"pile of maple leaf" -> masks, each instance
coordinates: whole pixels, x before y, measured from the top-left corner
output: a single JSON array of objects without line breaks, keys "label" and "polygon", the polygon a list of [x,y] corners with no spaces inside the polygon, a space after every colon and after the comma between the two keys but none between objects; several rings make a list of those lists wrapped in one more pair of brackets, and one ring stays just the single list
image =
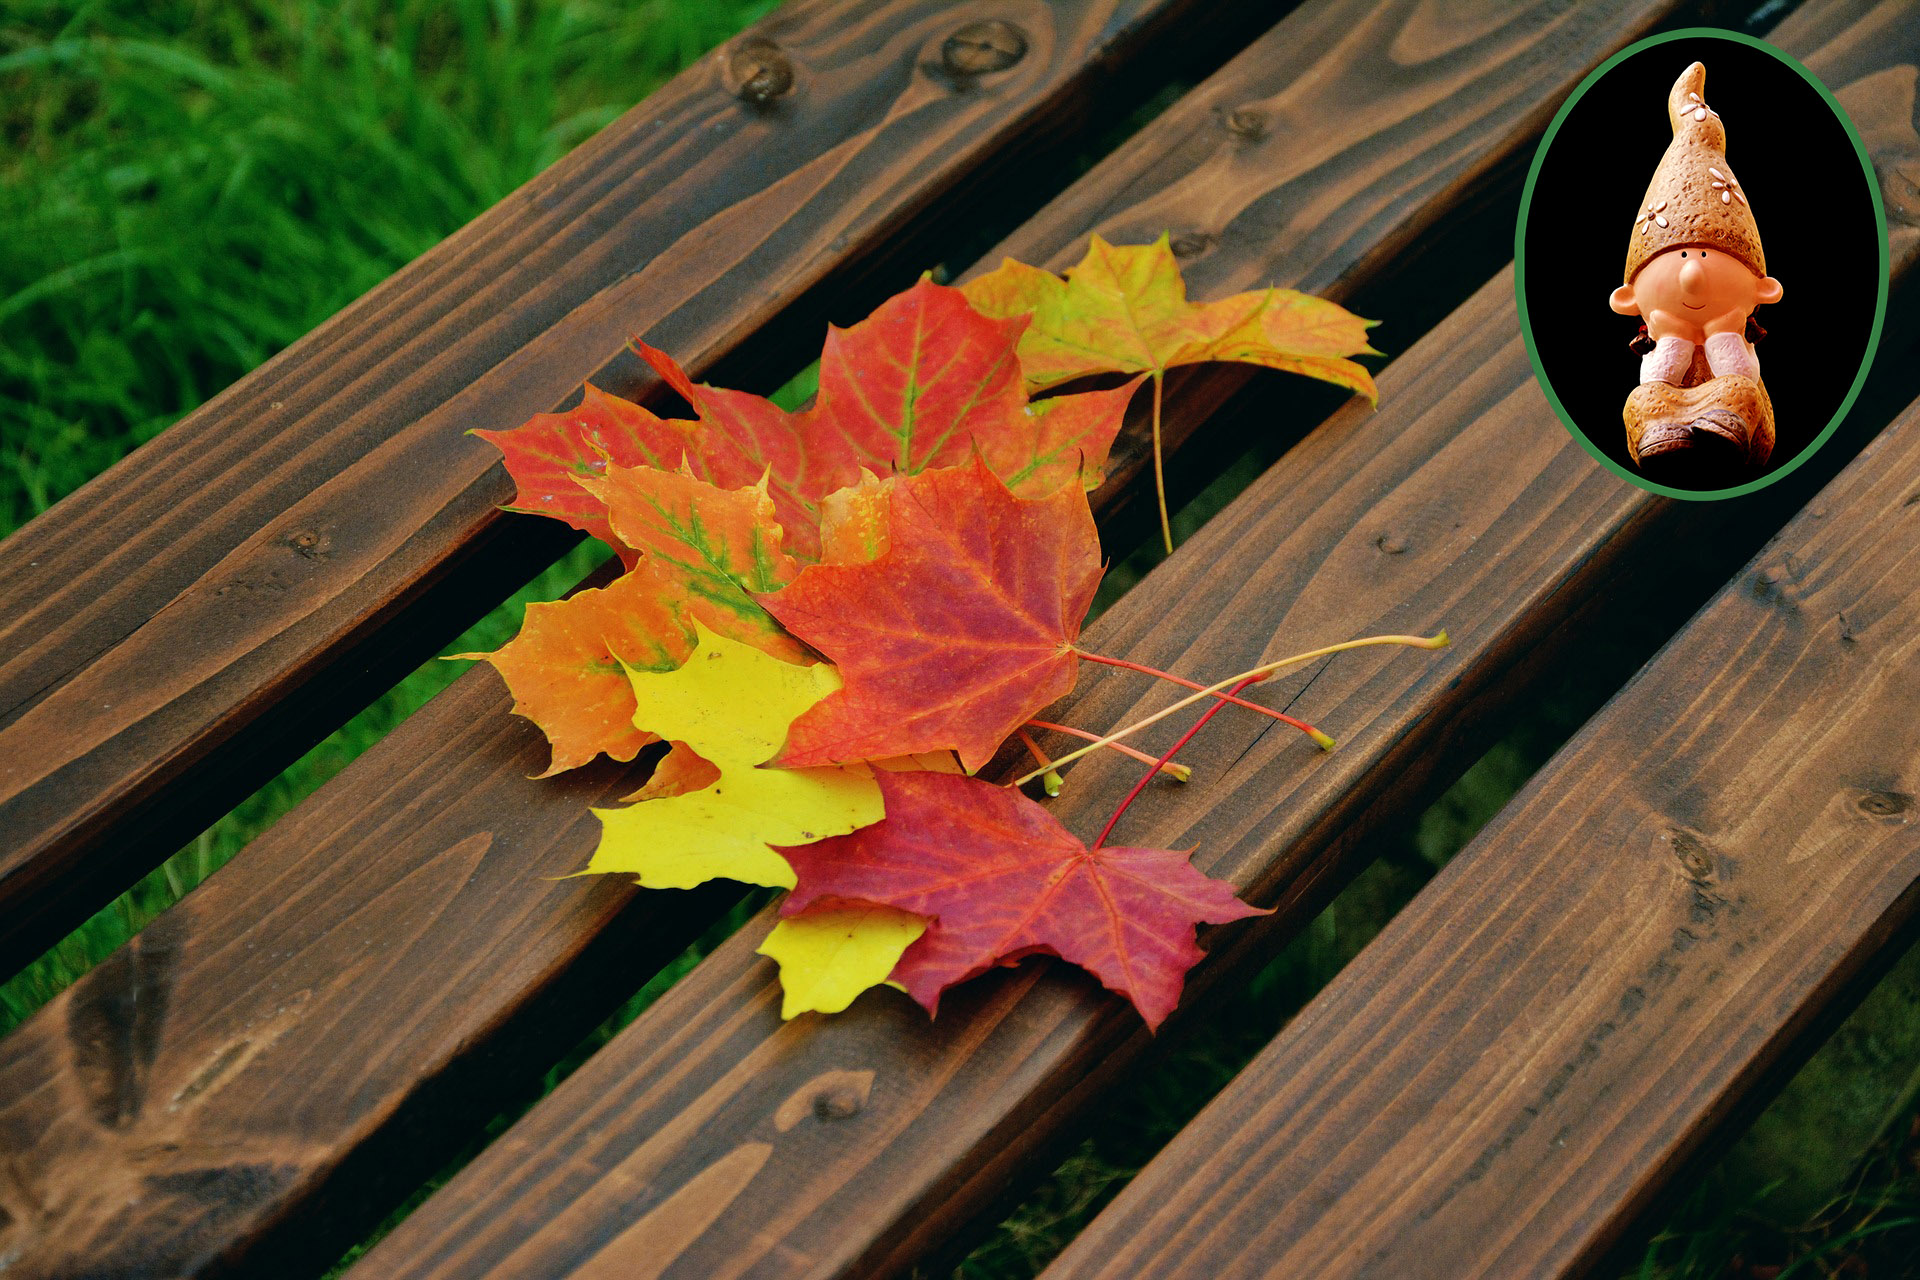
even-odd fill
[{"label": "pile of maple leaf", "polygon": [[[958,289],[922,280],[849,329],[828,332],[814,404],[792,413],[759,396],[696,384],[664,353],[636,341],[635,349],[692,408],[693,419],[667,418],[588,385],[579,407],[484,436],[498,445],[519,491],[512,509],[557,518],[612,545],[626,569],[612,584],[528,608],[521,634],[488,658],[552,745],[551,775],[604,756],[628,762],[650,743],[669,743],[647,782],[620,808],[596,811],[603,833],[586,871],[631,874],[647,887],[687,888],[717,877],[791,890],[763,950],[780,964],[785,1013],[842,1010],[861,990],[891,980],[932,1012],[948,986],[1039,951],[1085,967],[1157,1025],[1174,1007],[1197,950],[1195,926],[1259,914],[1176,852],[1083,843],[1020,789],[972,776],[1076,682],[1079,631],[1103,570],[1088,499],[1139,384],[1158,381],[1175,364],[1227,359],[1304,372],[1373,395],[1369,373],[1347,357],[1368,351],[1365,322],[1327,301],[1275,288],[1192,305],[1167,242],[1115,248],[1098,239],[1066,278],[1012,261]],[[1080,378],[1134,374],[1119,386],[1033,397]]]}]

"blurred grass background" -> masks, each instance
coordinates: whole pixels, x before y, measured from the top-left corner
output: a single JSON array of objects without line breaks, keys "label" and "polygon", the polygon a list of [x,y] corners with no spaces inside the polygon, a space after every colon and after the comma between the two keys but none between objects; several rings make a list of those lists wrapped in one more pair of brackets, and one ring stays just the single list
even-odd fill
[{"label": "blurred grass background", "polygon": [[[6,0],[0,19],[0,536],[4,536],[489,206],[708,49],[772,7],[774,0],[397,0],[392,4],[190,0],[80,4]],[[1920,973],[1909,955],[1722,1162],[1702,1176],[1624,1273],[1647,1277],[1920,1276]],[[1032,1275],[1484,822],[1628,673],[1575,673],[1412,828],[1382,838],[1375,864],[1221,1016],[1193,1034],[1104,1111],[1099,1128],[967,1256],[926,1274],[992,1280]],[[27,970],[0,986],[0,1033],[13,1027],[459,674],[451,664],[430,663],[345,726]],[[513,633],[525,600],[556,597],[599,557],[582,547],[447,650],[491,649]],[[548,1075],[551,1085],[697,959],[698,946]],[[1204,491],[1180,516],[1191,527],[1215,511],[1259,470],[1253,457]]]}]

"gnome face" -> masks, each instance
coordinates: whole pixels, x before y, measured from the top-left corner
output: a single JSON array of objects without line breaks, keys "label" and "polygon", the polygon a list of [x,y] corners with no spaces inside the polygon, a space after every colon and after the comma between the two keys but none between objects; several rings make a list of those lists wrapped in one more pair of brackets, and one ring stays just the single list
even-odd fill
[{"label": "gnome face", "polygon": [[1783,291],[1778,281],[1768,276],[1758,276],[1740,260],[1723,251],[1695,245],[1664,251],[1646,262],[1632,281],[1617,288],[1609,298],[1612,309],[1623,314],[1638,314],[1646,320],[1652,338],[1674,335],[1700,342],[1710,334],[1741,331],[1755,306],[1779,301]]}]

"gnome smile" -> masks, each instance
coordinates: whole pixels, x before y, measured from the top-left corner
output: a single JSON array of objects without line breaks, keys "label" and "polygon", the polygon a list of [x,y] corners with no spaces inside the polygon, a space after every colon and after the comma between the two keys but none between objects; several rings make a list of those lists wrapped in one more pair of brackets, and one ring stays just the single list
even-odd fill
[{"label": "gnome smile", "polygon": [[1726,128],[1720,116],[1705,105],[1705,67],[1697,61],[1683,71],[1668,95],[1668,117],[1673,136],[1651,180],[1630,234],[1623,284],[1609,296],[1612,310],[1644,319],[1644,336],[1634,344],[1641,357],[1640,384],[1628,398],[1623,413],[1631,458],[1648,477],[1696,487],[1727,485],[1767,463],[1775,438],[1772,408],[1749,334],[1759,332],[1751,319],[1755,307],[1780,301],[1783,286],[1768,274],[1752,208],[1726,157]]}]

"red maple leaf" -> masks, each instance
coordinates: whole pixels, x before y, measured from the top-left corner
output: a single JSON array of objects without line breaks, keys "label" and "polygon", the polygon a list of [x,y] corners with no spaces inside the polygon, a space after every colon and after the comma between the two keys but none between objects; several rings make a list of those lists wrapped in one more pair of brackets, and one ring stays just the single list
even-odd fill
[{"label": "red maple leaf", "polygon": [[1222,923],[1267,913],[1236,899],[1232,884],[1203,875],[1180,852],[1137,848],[1088,848],[1039,805],[1016,790],[957,774],[876,773],[887,815],[883,821],[852,833],[781,851],[799,878],[781,913],[793,916],[820,902],[879,904],[932,918],[928,931],[906,951],[891,977],[932,1013],[946,987],[1034,953],[1054,954],[1092,972],[1108,988],[1128,997],[1152,1029],[1178,1004],[1186,973],[1203,954],[1194,940],[1197,923]]},{"label": "red maple leaf", "polygon": [[742,488],[766,478],[777,518],[785,532],[788,551],[809,562],[819,557],[819,503],[826,494],[854,481],[842,478],[845,467],[808,446],[802,414],[793,414],[760,395],[695,383],[670,356],[636,338],[632,348],[695,410],[697,421],[686,424],[694,440],[686,462],[695,475],[721,488]]},{"label": "red maple leaf", "polygon": [[819,393],[813,407],[791,415],[759,396],[696,384],[665,353],[636,340],[634,349],[698,413],[700,429],[689,460],[694,473],[724,488],[743,487],[768,474],[780,522],[788,529],[791,549],[803,559],[817,559],[819,504],[830,493],[860,483],[864,475],[905,475],[966,462],[976,449],[1016,492],[1035,497],[1056,490],[1079,474],[1088,486],[1098,483],[1133,387],[1049,398],[1029,407],[1016,352],[1027,318],[993,319],[973,307],[961,291],[924,278],[848,329],[830,328],[821,359]]},{"label": "red maple leaf", "polygon": [[[700,445],[691,422],[661,418],[643,407],[587,384],[580,405],[562,413],[538,414],[518,428],[503,431],[477,430],[471,432],[497,446],[518,490],[509,510],[553,517],[613,546],[630,570],[638,556],[612,533],[604,503],[581,487],[580,481],[598,479],[609,465],[675,468]],[[760,477],[758,472],[730,487],[749,484]]]},{"label": "red maple leaf", "polygon": [[857,482],[862,467],[879,475],[908,474],[965,461],[974,438],[1008,433],[1033,434],[1023,423],[1026,398],[1016,348],[1028,318],[992,319],[973,308],[959,290],[922,279],[849,329],[830,328],[821,360],[820,391],[805,428],[812,450],[832,458],[837,488]]},{"label": "red maple leaf", "polygon": [[892,482],[885,552],[862,563],[809,565],[782,590],[760,598],[779,623],[837,664],[844,686],[796,719],[777,765],[800,767],[951,749],[971,772],[985,765],[1005,739],[1040,709],[1072,689],[1078,660],[1074,645],[1102,572],[1095,526],[1084,494],[1072,487],[1042,499],[1019,499],[977,459],[967,466],[934,470]]}]

